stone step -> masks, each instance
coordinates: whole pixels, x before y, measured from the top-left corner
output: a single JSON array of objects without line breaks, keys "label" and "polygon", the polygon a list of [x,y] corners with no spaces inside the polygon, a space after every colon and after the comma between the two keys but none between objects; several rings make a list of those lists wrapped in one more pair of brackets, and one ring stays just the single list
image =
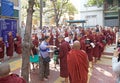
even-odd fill
[{"label": "stone step", "polygon": [[112,59],[112,56],[108,55],[102,55],[102,58]]}]

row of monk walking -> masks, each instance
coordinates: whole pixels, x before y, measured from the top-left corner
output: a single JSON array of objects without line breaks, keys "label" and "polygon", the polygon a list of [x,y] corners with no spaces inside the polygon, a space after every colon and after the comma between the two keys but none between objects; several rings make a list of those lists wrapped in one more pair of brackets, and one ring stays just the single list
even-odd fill
[{"label": "row of monk walking", "polygon": [[[53,55],[53,58],[55,62],[55,66],[59,61],[60,67],[60,76],[64,78],[65,78],[64,83],[68,83],[69,80],[70,82],[71,83],[87,83],[88,75],[88,69],[89,67],[93,67],[93,64],[97,62],[97,60],[101,60],[101,56],[106,46],[112,45],[112,44],[116,42],[116,32],[118,31],[117,28],[114,29],[110,27],[105,28],[103,27],[97,26],[94,28],[89,28],[85,29],[80,27],[70,27],[66,26],[68,27],[57,27],[59,28],[54,27],[50,28],[48,27],[42,28],[44,29],[37,33],[33,33],[31,38],[32,38],[33,47],[31,49],[30,61],[33,65],[33,69],[35,68],[33,63],[37,63],[37,67],[39,63],[40,79],[41,80],[43,81],[49,79],[50,73],[49,64],[51,59],[50,55]],[[11,45],[15,46],[14,44],[15,44],[19,46],[16,40],[19,40],[20,44],[22,42],[21,36],[20,39],[15,39],[15,40],[11,38],[13,41],[10,42],[13,43],[13,44],[9,44],[8,48],[9,47],[10,49],[10,45]],[[54,52],[50,52],[51,49],[55,49]],[[15,49],[16,53],[21,54],[22,52],[21,50],[21,53],[18,53]],[[92,64],[90,65],[89,66],[89,61]],[[21,48],[18,49],[22,49],[22,44],[21,46]],[[9,53],[9,55],[13,55]],[[4,51],[2,50],[2,52],[0,52],[1,53]],[[8,40],[10,38],[9,36]],[[0,45],[1,47],[1,43]],[[5,48],[1,48],[3,49]],[[2,38],[1,39],[2,41]],[[13,54],[13,51],[12,52]],[[11,59],[11,56],[10,57]],[[2,58],[3,60],[3,57]]]}]

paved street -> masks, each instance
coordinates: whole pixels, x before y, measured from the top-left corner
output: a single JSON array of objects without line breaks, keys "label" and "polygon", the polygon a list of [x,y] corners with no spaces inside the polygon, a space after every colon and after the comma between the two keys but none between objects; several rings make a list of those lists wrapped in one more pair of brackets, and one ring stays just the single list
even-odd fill
[{"label": "paved street", "polygon": [[[111,45],[113,46],[110,46],[105,49],[104,56],[103,54],[101,60],[97,62],[98,63],[94,65],[94,68],[89,68],[89,79],[88,83],[108,83],[109,80],[109,83],[114,83],[115,79],[115,76],[113,72],[112,73],[111,58],[112,56],[111,55],[113,53],[113,49],[115,45]],[[59,77],[59,66],[57,66],[56,70],[54,67],[53,61],[51,61],[50,66],[50,71],[51,69],[50,73],[49,80],[42,82],[39,80],[39,70],[37,69],[33,71],[30,72],[30,83],[62,83],[63,79],[64,78]],[[9,61],[6,60],[6,62],[10,64],[11,68],[11,71],[14,73],[16,73],[20,75],[20,70],[22,61],[19,57],[15,56],[17,57],[13,57],[15,58]],[[106,54],[110,54],[110,55],[108,55]]]}]

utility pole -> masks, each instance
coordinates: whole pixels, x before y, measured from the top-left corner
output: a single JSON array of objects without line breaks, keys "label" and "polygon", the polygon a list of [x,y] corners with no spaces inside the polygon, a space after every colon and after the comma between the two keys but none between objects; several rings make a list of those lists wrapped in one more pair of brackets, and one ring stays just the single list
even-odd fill
[{"label": "utility pole", "polygon": [[40,0],[40,29],[42,29],[42,20],[43,8],[43,0]]}]

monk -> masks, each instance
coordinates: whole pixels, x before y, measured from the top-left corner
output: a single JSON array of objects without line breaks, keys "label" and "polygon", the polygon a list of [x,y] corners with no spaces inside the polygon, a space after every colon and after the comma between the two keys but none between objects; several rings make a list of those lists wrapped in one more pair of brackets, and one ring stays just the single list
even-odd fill
[{"label": "monk", "polygon": [[10,68],[9,64],[5,63],[1,63],[3,64],[0,64],[0,83],[26,83],[26,81],[22,78],[15,74],[10,74]]},{"label": "monk", "polygon": [[15,41],[14,45],[16,53],[20,56],[21,56],[22,52],[22,39],[18,33],[17,32],[15,40],[13,41]]},{"label": "monk", "polygon": [[71,47],[70,46],[68,42],[64,40],[64,38],[61,34],[58,38],[58,39],[61,44],[59,48],[59,52],[60,64],[60,76],[66,79],[65,80],[65,81],[63,82],[68,83],[68,74],[67,61],[67,55],[70,50]]},{"label": "monk", "polygon": [[32,42],[35,47],[38,47],[39,43],[38,37],[37,34],[35,34],[33,39]]},{"label": "monk", "polygon": [[77,39],[80,43],[81,45],[80,49],[86,51],[86,48],[85,39],[83,39],[82,34],[77,34]]},{"label": "monk", "polygon": [[87,54],[84,52],[86,51],[80,50],[80,42],[78,41],[74,41],[73,45],[73,49],[68,53],[67,58],[68,71],[69,73],[70,83],[87,83],[88,77],[88,70],[89,64]]},{"label": "monk", "polygon": [[8,48],[7,46],[6,51],[7,57],[8,55],[10,60],[13,56],[14,48],[14,40],[12,34],[12,32],[9,32],[8,35],[8,42],[7,40],[8,44]]},{"label": "monk", "polygon": [[3,39],[4,38],[0,37],[0,62],[3,62],[4,60],[4,51],[5,45],[3,41]]}]

